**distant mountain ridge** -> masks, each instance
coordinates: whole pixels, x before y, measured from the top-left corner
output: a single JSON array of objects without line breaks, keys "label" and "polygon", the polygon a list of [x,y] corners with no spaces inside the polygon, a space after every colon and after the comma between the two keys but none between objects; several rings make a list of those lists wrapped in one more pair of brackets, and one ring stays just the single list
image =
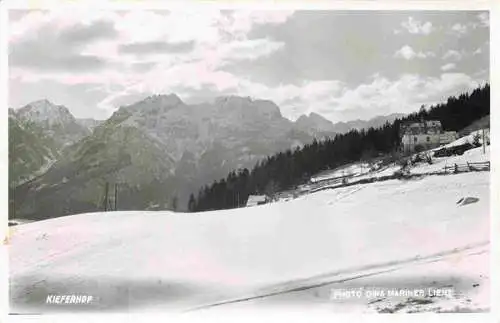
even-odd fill
[{"label": "distant mountain ridge", "polygon": [[338,132],[335,128],[333,123],[325,118],[318,114],[313,112],[308,115],[301,115],[295,122],[296,127],[308,133],[313,135],[318,133],[324,136],[332,136]]},{"label": "distant mountain ridge", "polygon": [[400,113],[394,113],[389,115],[383,116],[377,116],[368,120],[360,120],[360,119],[344,122],[338,122],[332,125],[335,132],[342,133],[348,132],[351,130],[356,130],[367,129],[371,127],[376,128],[383,126],[387,122],[391,123],[398,118],[401,118],[407,115],[406,114]]},{"label": "distant mountain ridge", "polygon": [[16,188],[16,217],[41,218],[95,210],[101,208],[104,183],[120,183],[120,209],[163,209],[172,207],[172,200],[178,197],[179,205],[186,205],[188,194],[201,185],[207,184],[237,168],[251,168],[261,159],[275,152],[299,146],[312,141],[313,137],[296,129],[293,122],[283,117],[277,105],[270,101],[231,96],[217,98],[213,102],[187,106],[175,94],[151,96],[133,104],[121,107],[111,117],[94,128],[93,132],[67,148],[65,152],[47,172],[34,180]]},{"label": "distant mountain ridge", "polygon": [[313,112],[308,115],[301,115],[295,122],[296,126],[300,129],[311,134],[322,134],[325,136],[331,136],[337,133],[344,133],[355,130],[367,129],[371,127],[376,128],[383,126],[387,122],[393,122],[395,119],[404,117],[407,114],[399,113],[395,113],[385,116],[379,116],[366,120],[360,120],[360,119],[344,122],[340,122],[334,123],[319,114]]},{"label": "distant mountain ridge", "polygon": [[59,155],[51,160],[50,168],[33,180],[16,188],[15,201],[15,216],[36,219],[97,210],[102,208],[104,183],[118,183],[120,192],[119,209],[172,209],[174,198],[182,210],[187,203],[188,195],[202,185],[208,184],[235,169],[246,167],[250,169],[260,160],[279,151],[302,146],[316,138],[336,135],[335,125],[318,114],[304,116],[293,122],[282,116],[279,107],[271,101],[235,96],[218,97],[211,102],[190,105],[186,104],[175,94],[150,96],[130,105],[120,107],[111,117],[104,121],[75,119],[66,107],[55,105],[46,100],[37,101],[13,112],[18,120],[28,121],[40,127],[49,138],[54,138]]}]

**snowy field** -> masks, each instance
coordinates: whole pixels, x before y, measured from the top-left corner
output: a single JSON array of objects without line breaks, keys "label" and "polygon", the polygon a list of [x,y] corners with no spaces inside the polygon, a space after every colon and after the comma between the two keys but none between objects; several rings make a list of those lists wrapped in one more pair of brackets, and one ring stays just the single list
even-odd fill
[{"label": "snowy field", "polygon": [[[367,285],[405,287],[452,286],[457,296],[451,299],[435,298],[426,305],[427,310],[477,311],[489,309],[489,171],[443,176],[430,176],[417,180],[400,181],[393,180],[318,192],[289,201],[239,209],[187,214],[167,212],[116,212],[83,214],[47,220],[10,227],[11,313],[37,313],[75,311],[182,311],[201,308],[215,311],[233,308],[263,308],[274,305],[323,309],[329,311],[378,311],[382,308],[401,308],[398,302],[407,302],[406,310],[417,308],[406,300],[387,298],[368,305],[369,300],[337,302],[329,297],[331,289]],[[79,294],[92,295],[96,301],[88,305],[66,305],[44,304],[48,294]],[[464,196],[478,197],[477,203],[461,206],[455,203]],[[226,305],[210,306],[230,301]]]},{"label": "snowy field", "polygon": [[473,163],[490,161],[490,146],[486,146],[483,153],[483,147],[479,147],[475,148],[465,151],[463,155],[452,156],[446,157],[432,157],[432,164],[429,164],[425,161],[416,165],[410,169],[410,173],[416,174],[425,173],[439,172],[443,171],[444,167],[447,166],[449,167],[455,164],[459,165],[463,165],[469,163]]},{"label": "snowy field", "polygon": [[[207,307],[212,311],[225,310],[286,310],[333,313],[414,313],[429,312],[438,313],[477,312],[487,312],[490,300],[489,291],[489,245],[478,245],[468,250],[461,250],[442,257],[438,257],[377,268],[373,270],[362,270],[332,277],[309,281],[313,288],[299,286],[296,291],[279,292],[263,298],[257,297],[244,301],[229,302],[219,307]],[[403,294],[422,290],[425,296],[410,296]],[[401,291],[399,296],[387,295],[391,291]],[[359,298],[353,292],[362,292]],[[386,295],[381,295],[381,291],[385,291]]]},{"label": "snowy field", "polygon": [[[413,164],[409,170],[411,174],[420,174],[439,173],[444,171],[444,167],[446,166],[450,167],[456,164],[459,165],[464,165],[468,163],[474,163],[490,161],[490,146],[486,146],[483,152],[483,147],[479,147],[468,150],[463,153],[463,155],[458,155],[443,157],[432,157],[432,164],[428,164],[425,160],[416,164]],[[371,172],[365,174],[354,178],[352,180],[356,180],[393,175],[395,171],[401,170],[400,166],[393,164],[379,171]],[[441,147],[437,149],[443,148]]]}]

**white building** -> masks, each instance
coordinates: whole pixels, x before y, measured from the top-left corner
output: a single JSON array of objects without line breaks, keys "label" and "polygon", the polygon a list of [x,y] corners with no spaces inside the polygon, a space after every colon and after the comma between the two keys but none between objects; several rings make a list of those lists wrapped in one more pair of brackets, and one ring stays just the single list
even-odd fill
[{"label": "white building", "polygon": [[427,150],[455,141],[458,137],[456,131],[443,131],[440,121],[421,121],[402,125],[401,128],[403,152],[410,153],[421,150]]},{"label": "white building", "polygon": [[250,195],[248,198],[246,205],[247,207],[252,206],[254,206],[264,204],[268,202],[268,199],[266,195]]}]

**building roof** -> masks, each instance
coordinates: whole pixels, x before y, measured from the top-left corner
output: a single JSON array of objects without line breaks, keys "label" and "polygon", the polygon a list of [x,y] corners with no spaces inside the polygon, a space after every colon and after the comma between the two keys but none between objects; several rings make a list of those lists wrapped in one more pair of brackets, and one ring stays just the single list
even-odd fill
[{"label": "building roof", "polygon": [[441,127],[441,122],[437,120],[430,120],[432,121],[427,121],[424,123],[428,126],[436,126]]},{"label": "building roof", "polygon": [[429,120],[427,121],[413,122],[409,123],[411,122],[406,123],[401,126],[401,130],[402,134],[424,134],[428,133],[429,130],[435,131],[436,128],[439,128],[440,131],[442,127],[440,120]]},{"label": "building roof", "polygon": [[251,195],[248,197],[247,204],[252,203],[265,202],[267,197],[265,196],[267,195]]},{"label": "building roof", "polygon": [[438,120],[427,120],[427,121],[420,122],[422,121],[414,122],[416,121],[404,123],[403,122],[402,127],[406,128],[407,127],[415,127],[434,126],[441,126],[441,122]]}]

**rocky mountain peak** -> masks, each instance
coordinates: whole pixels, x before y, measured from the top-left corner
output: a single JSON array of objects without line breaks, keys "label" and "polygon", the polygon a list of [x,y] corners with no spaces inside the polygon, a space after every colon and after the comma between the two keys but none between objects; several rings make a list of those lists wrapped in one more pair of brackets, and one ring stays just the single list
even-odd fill
[{"label": "rocky mountain peak", "polygon": [[149,96],[142,100],[137,102],[130,105],[121,107],[115,114],[116,116],[120,116],[124,114],[130,114],[138,116],[146,117],[152,115],[156,115],[171,110],[184,104],[182,100],[174,93],[166,95],[153,95]]},{"label": "rocky mountain peak", "polygon": [[147,97],[144,101],[152,104],[156,104],[164,106],[175,106],[179,105],[183,103],[181,99],[176,95],[176,94],[173,93],[166,95],[154,95]]},{"label": "rocky mountain peak", "polygon": [[251,97],[244,97],[233,95],[229,95],[227,96],[220,96],[215,98],[214,103],[216,105],[222,106],[225,105],[238,105],[249,104],[253,101]]},{"label": "rocky mountain peak", "polygon": [[61,124],[74,122],[75,120],[74,116],[70,112],[67,108],[61,105],[56,105],[46,99],[36,101],[32,102],[21,108],[17,111],[16,115],[21,118],[29,121],[36,122],[48,122],[51,124],[57,123]]},{"label": "rocky mountain peak", "polygon": [[217,97],[212,104],[220,110],[230,113],[239,113],[250,119],[260,118],[273,119],[282,117],[279,107],[274,102],[267,100],[261,100],[259,99],[255,100],[250,97],[233,96],[227,96]]},{"label": "rocky mountain peak", "polygon": [[309,130],[314,130],[334,132],[335,131],[333,123],[322,116],[312,111],[308,116],[302,115],[296,120],[295,124],[301,129],[306,131]]},{"label": "rocky mountain peak", "polygon": [[78,123],[76,118],[72,115],[68,108],[62,105],[57,105],[46,99],[36,101],[32,102],[21,108],[15,111],[15,118],[22,124],[27,123],[31,123],[37,126],[44,135],[54,141],[56,150],[61,151],[65,148],[76,142],[82,138],[90,134],[90,130]]},{"label": "rocky mountain peak", "polygon": [[328,121],[328,120],[319,114],[314,112],[312,112],[309,114],[309,118],[313,120],[315,120]]}]

